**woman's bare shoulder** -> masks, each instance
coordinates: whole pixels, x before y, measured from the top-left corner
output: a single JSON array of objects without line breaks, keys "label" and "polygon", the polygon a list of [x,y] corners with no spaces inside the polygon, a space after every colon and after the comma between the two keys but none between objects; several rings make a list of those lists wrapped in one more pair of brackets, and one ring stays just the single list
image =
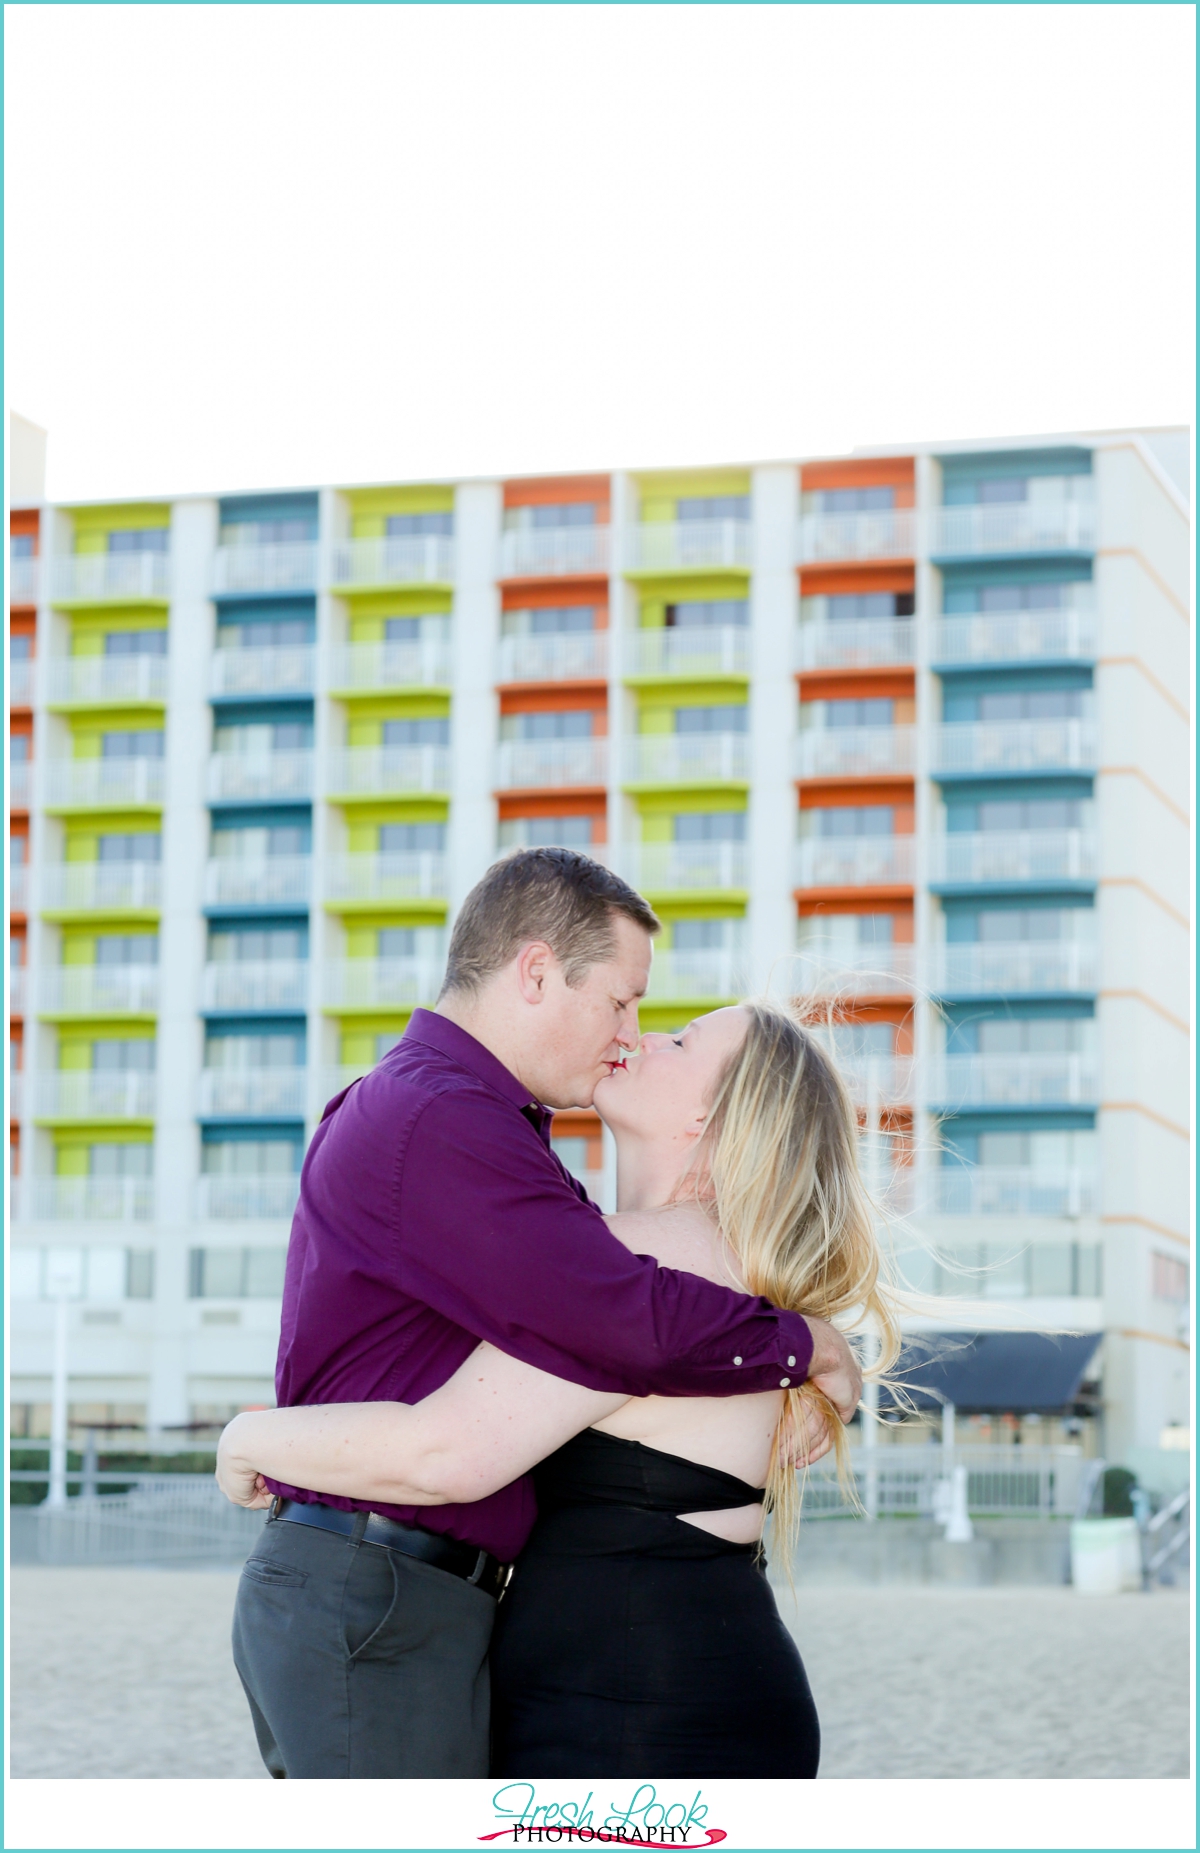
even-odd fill
[{"label": "woman's bare shoulder", "polygon": [[693,1273],[721,1285],[744,1290],[734,1259],[723,1243],[711,1219],[696,1204],[678,1204],[662,1210],[624,1211],[605,1217],[610,1229],[631,1252],[651,1256],[662,1266]]}]

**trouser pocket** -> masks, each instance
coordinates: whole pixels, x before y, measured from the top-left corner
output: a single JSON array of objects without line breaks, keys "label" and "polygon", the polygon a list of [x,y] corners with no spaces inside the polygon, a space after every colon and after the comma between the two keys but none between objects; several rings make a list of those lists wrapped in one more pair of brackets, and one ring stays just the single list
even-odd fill
[{"label": "trouser pocket", "polygon": [[351,1665],[364,1656],[369,1657],[371,1648],[383,1640],[396,1608],[399,1592],[399,1581],[392,1552],[378,1547],[360,1545],[353,1553],[354,1559],[346,1579],[342,1605],[342,1633],[347,1655]]}]

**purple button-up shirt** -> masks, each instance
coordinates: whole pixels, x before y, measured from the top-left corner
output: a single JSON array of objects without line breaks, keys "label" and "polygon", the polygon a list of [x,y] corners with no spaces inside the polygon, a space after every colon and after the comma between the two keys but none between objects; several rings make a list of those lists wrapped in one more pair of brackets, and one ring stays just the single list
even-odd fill
[{"label": "purple button-up shirt", "polygon": [[[811,1335],[802,1317],[628,1252],[550,1149],[550,1115],[503,1065],[461,1028],[436,1014],[417,1009],[401,1042],[367,1076],[331,1102],[306,1154],[288,1254],[276,1381],[279,1405],[392,1400],[415,1404],[448,1380],[483,1338],[532,1366],[598,1390],[639,1395],[726,1395],[765,1390],[805,1378],[812,1352]],[[536,1514],[531,1480],[525,1476],[474,1504],[413,1508],[321,1495],[319,1502],[346,1510],[367,1508],[513,1559],[527,1538]],[[317,1501],[313,1492],[269,1481],[272,1491],[300,1501]]]}]

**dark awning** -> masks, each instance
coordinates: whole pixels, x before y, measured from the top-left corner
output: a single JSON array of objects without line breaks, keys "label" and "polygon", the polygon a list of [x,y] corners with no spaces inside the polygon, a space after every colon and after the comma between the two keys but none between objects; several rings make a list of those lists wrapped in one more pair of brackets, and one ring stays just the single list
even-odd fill
[{"label": "dark awning", "polygon": [[995,1331],[978,1333],[944,1333],[906,1342],[896,1371],[917,1409],[936,1409],[949,1402],[964,1413],[1058,1413],[1073,1403],[1103,1334],[1046,1334],[1034,1332]]}]

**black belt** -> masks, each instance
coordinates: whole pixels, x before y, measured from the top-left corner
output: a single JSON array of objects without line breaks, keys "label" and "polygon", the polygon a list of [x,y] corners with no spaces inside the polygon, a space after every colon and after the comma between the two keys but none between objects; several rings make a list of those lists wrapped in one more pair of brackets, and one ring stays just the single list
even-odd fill
[{"label": "black belt", "polygon": [[498,1599],[511,1579],[512,1564],[504,1564],[491,1554],[451,1538],[406,1525],[377,1514],[347,1512],[320,1504],[304,1503],[276,1498],[269,1511],[270,1520],[300,1524],[354,1538],[359,1542],[389,1549],[428,1563],[458,1577]]}]

